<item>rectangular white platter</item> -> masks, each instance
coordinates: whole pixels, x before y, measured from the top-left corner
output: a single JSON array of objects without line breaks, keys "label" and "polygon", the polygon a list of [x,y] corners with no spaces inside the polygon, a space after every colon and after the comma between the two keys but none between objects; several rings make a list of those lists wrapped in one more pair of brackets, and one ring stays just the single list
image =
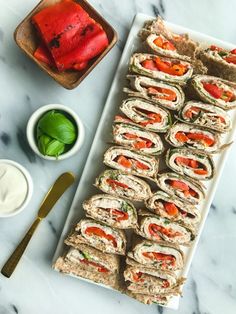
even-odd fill
[{"label": "rectangular white platter", "polygon": [[[72,227],[80,218],[84,216],[84,212],[81,205],[84,200],[99,192],[93,185],[97,176],[105,169],[103,162],[103,155],[112,140],[112,124],[115,114],[119,113],[119,106],[126,95],[122,91],[123,87],[127,85],[126,77],[130,56],[137,51],[141,51],[141,42],[137,35],[146,20],[154,19],[154,17],[141,14],[137,14],[134,19],[126,44],[111,87],[108,96],[88,157],[71,207],[63,230],[53,259],[53,263],[62,253],[65,248],[63,241],[70,231]],[[192,260],[212,202],[225,162],[230,151],[230,147],[220,154],[214,156],[216,171],[214,178],[208,182],[204,184],[206,188],[206,198],[199,207],[201,214],[201,220],[198,235],[190,248],[181,247],[185,254],[185,265],[183,270],[179,274],[180,276],[187,277]],[[183,27],[166,22],[167,26],[175,33],[188,33],[191,38],[205,45],[209,45],[213,44],[230,50],[234,48],[234,45],[218,40],[214,38]],[[233,128],[231,131],[222,137],[222,145],[233,141],[236,131],[236,110],[230,112]],[[178,309],[179,301],[179,297],[174,297],[170,302],[167,307],[174,309]]]}]

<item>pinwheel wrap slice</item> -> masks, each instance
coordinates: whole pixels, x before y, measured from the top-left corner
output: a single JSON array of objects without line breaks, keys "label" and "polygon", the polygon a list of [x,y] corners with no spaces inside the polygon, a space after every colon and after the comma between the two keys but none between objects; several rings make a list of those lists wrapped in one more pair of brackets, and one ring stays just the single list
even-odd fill
[{"label": "pinwheel wrap slice", "polygon": [[188,56],[183,55],[179,54],[174,44],[163,35],[161,34],[149,34],[145,40],[144,42],[146,47],[150,53],[154,53],[164,57],[173,58],[179,59],[184,61],[191,62],[191,58]]},{"label": "pinwheel wrap slice", "polygon": [[231,119],[227,112],[221,108],[214,105],[201,102],[197,101],[188,101],[180,110],[178,114],[177,118],[183,122],[206,128],[218,132],[223,133],[227,132],[231,130],[232,124]]},{"label": "pinwheel wrap slice", "polygon": [[81,244],[77,249],[71,248],[62,256],[58,258],[53,266],[54,269],[63,273],[71,275],[77,277],[81,277],[102,284],[110,286],[117,289],[119,288],[119,271],[120,259],[118,255],[104,253],[97,250],[87,245]]},{"label": "pinwheel wrap slice", "polygon": [[122,90],[130,96],[135,97],[141,97],[151,101],[152,102],[160,105],[170,110],[179,110],[184,102],[185,96],[181,87],[177,85],[174,85],[153,79],[148,77],[135,75],[127,75],[127,80],[128,78],[130,84],[130,88],[125,88]]},{"label": "pinwheel wrap slice", "polygon": [[175,123],[165,136],[166,141],[172,146],[177,147],[184,147],[201,150],[207,153],[217,153],[222,149],[220,141],[220,137],[219,133],[217,133],[211,130],[185,123]]},{"label": "pinwheel wrap slice", "polygon": [[193,229],[187,226],[182,223],[174,222],[168,219],[149,212],[150,211],[140,210],[138,212],[138,227],[134,230],[137,234],[145,238],[156,242],[161,241],[165,241],[176,244],[181,245],[189,245],[193,241],[195,237],[195,233]]},{"label": "pinwheel wrap slice", "polygon": [[235,109],[236,105],[236,83],[222,79],[218,77],[205,75],[197,75],[192,78],[189,86],[190,92],[195,93],[195,96],[204,102],[207,102],[211,104],[219,107],[225,110]]},{"label": "pinwheel wrap slice", "polygon": [[190,60],[191,59],[195,58],[196,51],[199,45],[199,43],[190,39],[188,34],[177,34],[172,32],[166,25],[163,20],[159,15],[156,19],[145,22],[144,26],[139,33],[139,35],[144,41],[149,35],[153,34],[157,35],[160,34],[163,36],[175,46],[177,52],[180,56],[177,58],[186,58],[186,56],[188,56]]},{"label": "pinwheel wrap slice", "polygon": [[[223,79],[228,80],[234,82],[236,81],[236,60],[235,49],[233,50],[234,54],[229,51],[220,48],[215,46],[212,46],[206,49],[202,49],[198,50],[198,54],[197,52],[198,57],[208,69],[208,74],[223,78]],[[212,48],[216,48],[213,51]]]},{"label": "pinwheel wrap slice", "polygon": [[83,202],[83,207],[86,212],[86,216],[94,219],[113,227],[120,229],[124,229],[135,228],[137,224],[137,213],[136,209],[132,203],[122,198],[106,194],[98,194],[93,196],[89,199]]},{"label": "pinwheel wrap slice", "polygon": [[188,80],[192,77],[193,73],[193,66],[188,62],[177,59],[162,57],[153,54],[141,53],[136,53],[131,56],[129,68],[130,72],[133,73],[147,76],[151,78],[172,83],[176,83],[180,85],[185,85]]},{"label": "pinwheel wrap slice", "polygon": [[106,170],[96,179],[95,186],[100,189],[104,192],[110,194],[120,197],[129,199],[135,201],[142,201],[146,200],[151,197],[152,193],[149,185],[143,180],[135,176],[128,174],[123,173],[122,171],[116,170],[111,170]]},{"label": "pinwheel wrap slice", "polygon": [[126,250],[126,236],[123,230],[119,230],[108,226],[100,222],[90,219],[82,219],[75,227],[71,233],[65,240],[65,244],[72,247],[77,248],[79,247],[81,243],[89,245],[103,252],[108,253],[119,254],[124,255]]},{"label": "pinwheel wrap slice", "polygon": [[167,132],[170,127],[172,123],[171,116],[168,110],[161,107],[141,98],[133,97],[134,98],[129,98],[123,101],[119,109],[132,121],[140,127],[150,131],[163,133]]},{"label": "pinwheel wrap slice", "polygon": [[113,146],[106,151],[104,155],[104,164],[112,168],[123,171],[123,172],[147,178],[154,179],[156,178],[158,172],[159,164],[158,160],[153,156],[143,154],[133,149],[123,147],[119,146]]},{"label": "pinwheel wrap slice", "polygon": [[136,126],[129,124],[119,123],[113,124],[113,137],[116,144],[132,148],[145,154],[152,155],[159,155],[163,152],[164,148],[162,141],[159,135],[155,133],[148,131]]},{"label": "pinwheel wrap slice", "polygon": [[185,175],[193,179],[200,180],[208,180],[213,178],[215,171],[214,161],[210,155],[205,153],[201,151],[191,149],[183,148],[174,148],[168,150],[166,154],[166,164],[169,168],[178,173],[182,175]]},{"label": "pinwheel wrap slice", "polygon": [[138,237],[134,239],[132,249],[127,255],[127,263],[131,265],[136,265],[136,263],[142,264],[144,266],[153,269],[169,270],[173,271],[175,270],[182,269],[184,261],[183,253],[177,244],[161,241],[155,242]]},{"label": "pinwheel wrap slice", "polygon": [[159,190],[152,195],[152,197],[145,202],[147,208],[156,214],[174,221],[180,222],[193,227],[196,228],[196,226],[200,220],[200,213],[198,209],[194,206],[190,204],[187,204],[175,196],[167,194],[166,192]]},{"label": "pinwheel wrap slice", "polygon": [[162,174],[158,176],[158,178],[156,182],[159,188],[163,190],[165,192],[173,196],[177,197],[184,202],[189,203],[193,205],[197,205],[201,203],[204,199],[205,198],[205,194],[202,185],[196,181],[192,179],[188,178],[185,177],[173,172],[168,172]]},{"label": "pinwheel wrap slice", "polygon": [[145,267],[142,265],[137,263],[137,266],[131,266],[127,264],[124,273],[124,278],[126,282],[128,290],[134,293],[152,294],[165,293],[180,293],[180,286],[183,284],[184,280],[183,278],[178,279],[175,273],[171,271],[163,270],[155,270]]}]

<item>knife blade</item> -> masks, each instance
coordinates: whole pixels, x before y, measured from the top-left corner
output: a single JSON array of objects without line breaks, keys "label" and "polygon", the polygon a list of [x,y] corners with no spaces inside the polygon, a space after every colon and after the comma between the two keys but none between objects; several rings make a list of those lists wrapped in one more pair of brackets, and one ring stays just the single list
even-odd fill
[{"label": "knife blade", "polygon": [[45,218],[49,213],[53,207],[66,190],[70,187],[75,180],[75,176],[69,172],[61,174],[51,187],[42,202],[40,208],[38,212],[38,216],[35,220],[26,234],[15,250],[9,258],[3,267],[1,272],[5,277],[10,278],[22,256],[35,231],[41,220]]},{"label": "knife blade", "polygon": [[40,208],[38,212],[38,217],[42,219],[46,217],[49,213],[58,200],[72,183],[75,181],[75,177],[72,173],[68,172],[66,172],[59,176],[55,182],[51,187],[42,202],[40,206]]}]

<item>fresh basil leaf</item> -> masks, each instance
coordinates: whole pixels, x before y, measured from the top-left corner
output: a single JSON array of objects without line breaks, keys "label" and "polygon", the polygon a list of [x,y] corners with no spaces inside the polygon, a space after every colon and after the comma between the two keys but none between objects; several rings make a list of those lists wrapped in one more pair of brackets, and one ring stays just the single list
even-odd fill
[{"label": "fresh basil leaf", "polygon": [[122,202],[122,206],[121,207],[122,211],[123,211],[128,213],[129,211],[133,211],[132,207],[126,202]]},{"label": "fresh basil leaf", "polygon": [[142,245],[145,247],[151,247],[152,245],[153,244],[148,244],[146,243]]},{"label": "fresh basil leaf", "polygon": [[218,54],[222,57],[229,55],[228,54],[228,52],[224,51],[218,51]]},{"label": "fresh basil leaf", "polygon": [[168,118],[168,124],[166,125],[171,126],[173,124],[172,121],[171,115],[169,115]]},{"label": "fresh basil leaf", "polygon": [[192,242],[195,238],[195,236],[189,229],[187,230],[191,232],[191,240]]},{"label": "fresh basil leaf", "polygon": [[56,140],[52,140],[48,145],[46,149],[46,155],[51,156],[55,156],[57,157],[62,154],[65,150],[65,144],[60,142]]},{"label": "fresh basil leaf", "polygon": [[62,154],[65,150],[65,144],[60,142],[57,140],[51,138],[46,135],[42,135],[39,139],[38,141],[38,145],[40,152],[44,155],[50,156],[54,156],[56,157]]},{"label": "fresh basil leaf", "polygon": [[37,139],[39,139],[42,134],[43,136],[43,134],[42,130],[37,127],[37,128],[36,132],[37,130],[36,135]]},{"label": "fresh basil leaf", "polygon": [[85,251],[81,251],[79,252],[83,255],[85,259],[90,260],[92,259],[90,255],[86,252]]},{"label": "fresh basil leaf", "polygon": [[45,135],[41,135],[38,139],[38,148],[40,152],[44,155],[46,155],[46,150],[47,146],[50,142],[53,139],[50,137]]},{"label": "fresh basil leaf", "polygon": [[118,174],[116,172],[112,171],[111,170],[109,174],[111,179],[114,180],[118,180]]},{"label": "fresh basil leaf", "polygon": [[76,139],[77,134],[76,133],[76,128],[74,124],[63,114],[59,112],[57,112],[53,110],[46,113],[39,121],[37,127],[37,134],[43,133],[65,144],[72,144]]}]

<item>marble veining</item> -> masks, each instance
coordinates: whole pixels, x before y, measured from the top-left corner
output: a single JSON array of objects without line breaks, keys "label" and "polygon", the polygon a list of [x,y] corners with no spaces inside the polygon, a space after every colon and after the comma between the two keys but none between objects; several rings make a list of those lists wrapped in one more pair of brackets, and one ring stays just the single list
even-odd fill
[{"label": "marble veining", "polygon": [[159,0],[159,2],[160,8],[163,14],[165,14],[165,8],[163,0]]},{"label": "marble veining", "polygon": [[17,313],[16,314],[20,312],[18,310],[16,306],[17,305],[12,304],[11,305],[13,312],[13,313]]},{"label": "marble veining", "polygon": [[58,236],[57,231],[52,221],[50,220],[48,220],[48,224],[53,234],[57,237]]},{"label": "marble veining", "polygon": [[199,297],[197,291],[197,284],[195,280],[195,279],[192,278],[191,283],[192,290],[194,298],[195,305],[195,309],[194,313],[196,314],[200,314],[201,313],[199,303]]},{"label": "marble veining", "polygon": [[164,4],[162,0],[157,1],[159,2],[157,6],[157,4],[151,4],[151,7],[155,16],[161,15],[160,16],[163,18],[165,18],[165,8]]},{"label": "marble veining", "polygon": [[2,132],[0,136],[0,138],[2,142],[5,146],[8,146],[10,144],[11,140],[11,138],[7,133],[3,132]]},{"label": "marble veining", "polygon": [[[155,16],[159,14],[169,21],[236,44],[235,22],[236,1],[227,2],[220,0],[144,0],[88,0],[111,23],[118,33],[119,39],[118,44],[82,83],[79,87],[72,91],[65,90],[48,77],[16,47],[13,38],[14,30],[19,23],[37,3],[37,0],[20,1],[16,0],[1,1],[0,18],[0,158],[9,158],[21,163],[30,171],[34,182],[34,195],[28,207],[20,215],[7,219],[0,219],[0,267],[2,266],[29,227],[37,212],[38,207],[49,187],[58,175],[65,171],[73,171],[77,176],[77,184],[87,157],[106,98],[134,16],[138,12]],[[12,278],[8,279],[0,275],[0,314],[77,314],[81,313],[114,314],[126,313],[133,314],[173,314],[177,312],[156,306],[145,306],[125,296],[54,272],[51,268],[51,261],[75,191],[76,184],[62,198],[47,218],[42,222]],[[178,314],[236,314],[236,283],[235,268],[236,252],[235,248],[236,230],[236,199],[234,177],[236,170],[236,145],[233,145],[200,240],[183,293]],[[25,137],[25,130],[27,121],[32,112],[41,106],[50,103],[62,103],[75,110],[83,121],[86,133],[86,140],[79,154],[69,160],[58,162],[49,162],[36,157],[29,147]]]},{"label": "marble veining", "polygon": [[213,203],[211,205],[211,209],[214,211],[218,210],[217,209],[216,205]]},{"label": "marble veining", "polygon": [[27,140],[25,131],[24,131],[20,128],[18,128],[17,131],[17,138],[19,146],[22,151],[26,156],[31,163],[35,162],[36,161],[36,157],[35,155],[30,148]]},{"label": "marble veining", "polygon": [[0,29],[0,42],[4,42],[3,41],[4,34],[2,29]]}]

